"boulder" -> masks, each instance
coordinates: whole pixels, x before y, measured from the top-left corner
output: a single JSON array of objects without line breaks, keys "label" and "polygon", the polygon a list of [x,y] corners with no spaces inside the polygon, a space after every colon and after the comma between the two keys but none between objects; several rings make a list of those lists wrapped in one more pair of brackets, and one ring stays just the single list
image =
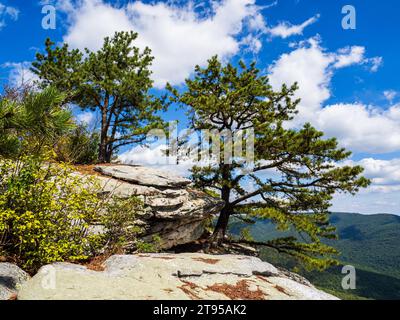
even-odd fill
[{"label": "boulder", "polygon": [[17,292],[20,286],[31,277],[24,271],[15,265],[10,263],[0,263],[0,300],[11,300],[16,298]]},{"label": "boulder", "polygon": [[224,204],[221,200],[211,197],[204,193],[190,187],[190,180],[167,173],[156,169],[138,166],[120,165],[109,165],[107,166],[98,166],[94,168],[104,192],[122,197],[137,196],[143,201],[145,208],[144,212],[139,215],[137,221],[144,229],[143,239],[151,239],[153,235],[161,236],[161,249],[167,249],[177,245],[195,241],[203,234],[205,221],[220,210]]},{"label": "boulder", "polygon": [[171,254],[164,253],[160,254],[116,255],[111,257],[103,263],[103,271],[90,270],[84,266],[67,263],[57,263],[42,267],[32,279],[24,283],[18,295],[18,299],[23,300],[37,299],[42,300],[55,300],[59,299],[76,300],[96,299],[103,300],[134,300],[148,299],[163,300],[202,300],[206,299],[227,300],[274,300],[279,299],[297,300],[333,300],[338,298],[317,289],[306,280],[299,276],[290,276],[290,273],[280,271],[272,265],[254,257],[235,255],[209,255],[197,253]]}]

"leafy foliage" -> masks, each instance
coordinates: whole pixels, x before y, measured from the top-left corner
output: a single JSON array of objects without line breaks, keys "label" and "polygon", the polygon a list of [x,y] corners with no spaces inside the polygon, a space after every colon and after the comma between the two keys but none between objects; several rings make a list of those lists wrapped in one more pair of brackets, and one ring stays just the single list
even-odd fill
[{"label": "leafy foliage", "polygon": [[137,240],[137,234],[141,232],[141,228],[136,223],[137,213],[143,210],[143,203],[137,197],[121,198],[113,195],[107,202],[106,210],[102,211],[99,222],[104,228],[106,230],[102,236],[104,244],[104,250],[109,253],[122,252],[131,249],[136,249],[141,246],[141,242]]},{"label": "leafy foliage", "polygon": [[157,234],[156,234],[151,237],[151,239],[146,239],[146,241],[142,240],[137,241],[136,247],[137,251],[137,252],[150,253],[159,252],[161,249],[162,241],[161,237]]},{"label": "leafy foliage", "polygon": [[96,162],[98,157],[98,149],[100,141],[100,137],[98,131],[90,132],[85,125],[79,124],[72,130],[67,134],[60,138],[55,146],[56,160],[58,161],[71,163],[76,164],[91,164]]},{"label": "leafy foliage", "polygon": [[[25,157],[18,160],[1,160],[0,165],[0,254],[14,258],[18,264],[27,269],[33,271],[42,265],[57,261],[80,261],[105,251],[111,254],[126,248],[126,244],[136,244],[136,235],[141,229],[132,225],[135,216],[142,208],[141,203],[137,198],[121,199],[109,196],[102,196],[102,191],[95,177],[84,177],[73,172],[72,168],[64,164],[49,163],[38,157]],[[100,233],[95,232],[95,226],[100,223],[105,231]]]},{"label": "leafy foliage", "polygon": [[54,43],[50,39],[46,40],[46,54],[38,54],[31,70],[38,75],[42,81],[42,85],[53,85],[62,91],[71,92],[67,99],[84,109],[98,110],[101,115],[101,123],[99,157],[99,162],[110,162],[113,154],[122,146],[143,141],[148,130],[162,126],[162,120],[155,114],[162,109],[163,104],[161,100],[155,98],[148,93],[152,86],[151,73],[149,69],[153,59],[150,49],[146,48],[142,51],[133,45],[137,37],[135,32],[117,32],[112,38],[105,37],[103,47],[94,53],[86,49],[84,53],[76,49],[70,50],[66,43],[61,47],[54,47]]},{"label": "leafy foliage", "polygon": [[26,268],[33,269],[50,262],[67,260],[72,261],[85,259],[89,255],[97,237],[89,235],[89,223],[95,219],[99,208],[98,190],[94,181],[71,174],[71,170],[64,165],[45,164],[33,157],[29,157],[16,161],[2,160],[0,168],[1,173],[0,188],[0,248],[9,256],[15,256],[19,263]]},{"label": "leafy foliage", "polygon": [[[267,76],[260,74],[254,63],[247,66],[240,61],[239,69],[230,64],[223,66],[216,57],[212,57],[205,68],[196,67],[194,77],[186,80],[187,89],[181,92],[168,85],[174,100],[187,108],[192,130],[199,131],[205,129],[212,130],[214,138],[219,139],[220,152],[215,161],[208,165],[193,167],[192,177],[197,187],[217,191],[226,203],[220,214],[211,241],[217,243],[230,240],[225,238],[229,219],[233,215],[246,215],[251,219],[256,217],[271,220],[282,230],[292,227],[303,235],[302,240],[292,237],[275,239],[262,243],[240,239],[241,243],[263,245],[294,256],[304,261],[312,267],[322,269],[336,263],[331,256],[336,253],[335,249],[321,242],[321,238],[336,238],[335,229],[328,222],[328,210],[333,194],[337,192],[356,193],[359,189],[368,185],[370,181],[360,176],[363,170],[360,166],[342,166],[337,164],[349,156],[350,152],[338,147],[336,139],[323,139],[323,134],[315,129],[309,124],[305,124],[300,130],[288,129],[283,124],[294,118],[299,100],[293,100],[297,85],[289,87],[283,85],[280,91],[274,91],[269,84]],[[240,141],[246,137],[245,129],[254,129],[254,162],[251,169],[243,159],[236,157],[226,158],[226,151],[239,143],[225,138],[224,132],[229,132]]]},{"label": "leafy foliage", "polygon": [[57,91],[54,87],[48,87],[39,92],[31,91],[24,91],[20,95],[10,94],[0,97],[0,155],[8,157],[16,157],[22,153],[27,154],[39,154],[48,147],[52,147],[60,137],[73,128],[72,114],[64,106],[65,96]]}]

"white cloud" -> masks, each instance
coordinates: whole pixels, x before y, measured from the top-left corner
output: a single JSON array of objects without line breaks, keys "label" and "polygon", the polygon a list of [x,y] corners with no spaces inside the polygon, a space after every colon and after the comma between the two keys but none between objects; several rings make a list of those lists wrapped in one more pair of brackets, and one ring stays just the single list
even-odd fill
[{"label": "white cloud", "polygon": [[13,20],[14,21],[18,20],[19,15],[19,11],[17,8],[9,6],[7,6],[4,4],[0,3],[0,31],[6,24],[6,20],[9,19]]},{"label": "white cloud", "polygon": [[365,170],[363,175],[371,180],[371,186],[366,189],[361,190],[356,197],[342,194],[338,194],[334,196],[332,211],[338,211],[357,212],[365,214],[384,213],[400,214],[400,199],[399,195],[400,189],[400,158],[396,158],[388,160],[382,160],[370,158],[366,158],[359,161],[348,161],[344,164],[355,165],[361,165]]},{"label": "white cloud", "polygon": [[354,163],[362,166],[365,170],[364,175],[372,180],[372,184],[371,189],[375,191],[389,192],[390,191],[400,191],[400,158],[396,158],[388,160],[382,160],[370,158],[366,158]]},{"label": "white cloud", "polygon": [[400,215],[400,202],[399,191],[392,191],[383,193],[375,192],[369,192],[362,189],[355,197],[350,195],[344,194],[338,194],[334,197],[332,206],[330,209],[331,211],[348,212],[354,212],[363,214],[367,214],[388,213],[393,214]]},{"label": "white cloud", "polygon": [[[150,47],[155,58],[152,68],[156,87],[163,87],[167,81],[173,84],[181,84],[185,78],[189,76],[196,64],[204,65],[207,59],[213,55],[218,54],[222,59],[226,59],[239,52],[241,45],[249,45],[255,50],[259,50],[260,42],[257,41],[257,34],[264,26],[260,8],[255,5],[255,0],[235,0],[213,1],[211,9],[200,14],[192,1],[182,6],[162,2],[148,3],[138,1],[119,7],[108,4],[100,0],[90,0],[72,1],[64,0],[58,3],[60,8],[67,14],[69,27],[64,38],[72,47],[98,49],[102,44],[104,37],[112,35],[116,31],[134,30],[140,34],[137,43],[142,48],[146,46]],[[251,34],[253,38],[245,38]]]},{"label": "white cloud", "polygon": [[271,85],[277,90],[284,84],[290,85],[297,81],[299,85],[299,89],[297,92],[297,97],[303,99],[299,108],[301,118],[311,119],[314,113],[321,105],[325,101],[330,97],[330,83],[332,76],[332,66],[335,62],[335,55],[324,51],[320,46],[318,38],[312,38],[304,42],[300,43],[298,48],[291,52],[280,56],[278,60],[273,63],[269,68]]},{"label": "white cloud", "polygon": [[315,16],[308,19],[302,23],[298,25],[294,25],[288,22],[282,22],[277,25],[277,26],[270,28],[268,28],[268,33],[275,37],[287,38],[294,35],[302,35],[305,28],[317,22],[320,16],[319,14],[315,15]]},{"label": "white cloud", "polygon": [[367,60],[369,61],[367,61],[370,65],[370,71],[373,72],[377,72],[380,67],[382,66],[383,62],[383,58],[381,57],[375,57],[373,58]]},{"label": "white cloud", "polygon": [[9,69],[9,78],[8,80],[10,85],[17,87],[27,84],[31,84],[35,81],[40,79],[30,70],[31,63],[29,62],[7,62],[0,66],[3,68]]},{"label": "white cloud", "polygon": [[398,94],[399,93],[393,90],[387,90],[383,92],[384,97],[391,103],[392,103],[395,98],[396,98]]},{"label": "white cloud", "polygon": [[331,137],[338,137],[341,145],[346,147],[353,151],[380,153],[400,150],[400,112],[398,106],[393,106],[385,112],[381,108],[359,104],[340,104],[324,106],[325,102],[331,97],[331,82],[334,72],[338,69],[355,65],[365,65],[370,63],[371,58],[365,57],[365,48],[358,46],[347,47],[340,49],[336,52],[327,52],[320,44],[320,39],[316,37],[300,43],[298,47],[290,53],[284,54],[270,67],[270,81],[274,88],[278,89],[283,83],[291,84],[297,81],[299,86],[297,97],[302,99],[299,108],[299,113],[291,125],[299,126],[306,122],[310,122]]},{"label": "white cloud", "polygon": [[327,136],[333,137],[337,137],[340,145],[357,152],[380,153],[392,152],[400,150],[400,105],[393,106],[386,110],[376,107],[359,104],[337,104],[323,107],[314,114],[314,120],[311,122],[318,128],[325,132]]},{"label": "white cloud", "polygon": [[89,125],[89,126],[93,124],[95,122],[96,118],[94,112],[88,111],[83,111],[85,112],[81,112],[77,115],[76,116],[77,121],[83,124]]},{"label": "white cloud", "polygon": [[336,63],[335,61],[334,67],[339,69],[340,68],[346,67],[354,64],[358,64],[364,61],[365,48],[360,46],[351,46],[353,47],[348,47],[340,49],[336,57]]}]

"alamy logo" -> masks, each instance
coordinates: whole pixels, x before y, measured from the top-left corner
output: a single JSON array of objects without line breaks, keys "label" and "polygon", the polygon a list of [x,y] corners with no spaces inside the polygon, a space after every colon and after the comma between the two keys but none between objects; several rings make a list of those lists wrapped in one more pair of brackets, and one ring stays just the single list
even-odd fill
[{"label": "alamy logo", "polygon": [[347,266],[343,266],[341,273],[347,275],[343,277],[341,285],[344,290],[349,290],[349,289],[353,290],[356,289],[356,270],[354,266],[350,265],[345,265]]},{"label": "alamy logo", "polygon": [[56,288],[56,269],[52,266],[44,266],[41,271],[43,274],[42,278],[41,283],[42,288],[46,290],[55,290]]},{"label": "alamy logo", "polygon": [[254,146],[255,135],[253,127],[242,130],[215,130],[217,129],[209,130],[205,129],[198,132],[191,130],[183,130],[178,133],[176,126],[176,122],[170,122],[168,132],[160,129],[153,129],[148,132],[146,138],[147,145],[151,148],[156,148],[160,145],[165,145],[164,157],[152,159],[152,164],[162,163],[165,164],[176,164],[182,161],[190,161],[204,165],[218,164],[222,161],[226,164],[230,164],[234,163],[242,165],[240,170],[244,173],[251,172],[254,161]]},{"label": "alamy logo", "polygon": [[54,6],[50,5],[44,5],[42,9],[42,14],[44,14],[44,16],[42,19],[42,28],[46,30],[51,29],[53,30],[56,29],[56,9]]},{"label": "alamy logo", "polygon": [[342,28],[345,30],[355,30],[356,28],[356,10],[354,6],[350,5],[347,5],[342,8],[342,14],[346,15],[342,18]]}]

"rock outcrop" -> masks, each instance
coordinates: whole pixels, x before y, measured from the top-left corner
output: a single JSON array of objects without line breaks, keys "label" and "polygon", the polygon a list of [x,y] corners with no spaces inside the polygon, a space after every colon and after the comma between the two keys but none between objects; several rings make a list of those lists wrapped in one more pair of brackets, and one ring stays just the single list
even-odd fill
[{"label": "rock outcrop", "polygon": [[65,263],[57,263],[42,267],[32,279],[24,283],[18,295],[18,299],[23,300],[38,299],[43,300],[65,299],[69,300],[80,299],[164,299],[169,300],[186,299],[215,299],[220,300],[239,299],[270,300],[274,299],[329,300],[337,298],[317,289],[306,280],[296,275],[281,271],[270,264],[253,257],[233,255],[210,255],[193,253],[183,254],[152,254],[130,255],[115,255],[106,260],[102,271],[90,270],[84,266]]},{"label": "rock outcrop", "polygon": [[138,216],[138,222],[144,229],[144,239],[151,239],[153,235],[158,235],[161,239],[161,248],[165,249],[197,240],[203,234],[205,221],[213,214],[217,213],[223,205],[223,202],[190,187],[190,180],[166,172],[151,168],[139,166],[118,165],[98,166],[93,168],[97,175],[105,192],[124,197],[135,195],[143,200],[146,211]]},{"label": "rock outcrop", "polygon": [[26,281],[30,278],[28,274],[24,271],[15,265],[10,263],[0,263],[0,300],[11,300],[16,298],[19,287]]}]

